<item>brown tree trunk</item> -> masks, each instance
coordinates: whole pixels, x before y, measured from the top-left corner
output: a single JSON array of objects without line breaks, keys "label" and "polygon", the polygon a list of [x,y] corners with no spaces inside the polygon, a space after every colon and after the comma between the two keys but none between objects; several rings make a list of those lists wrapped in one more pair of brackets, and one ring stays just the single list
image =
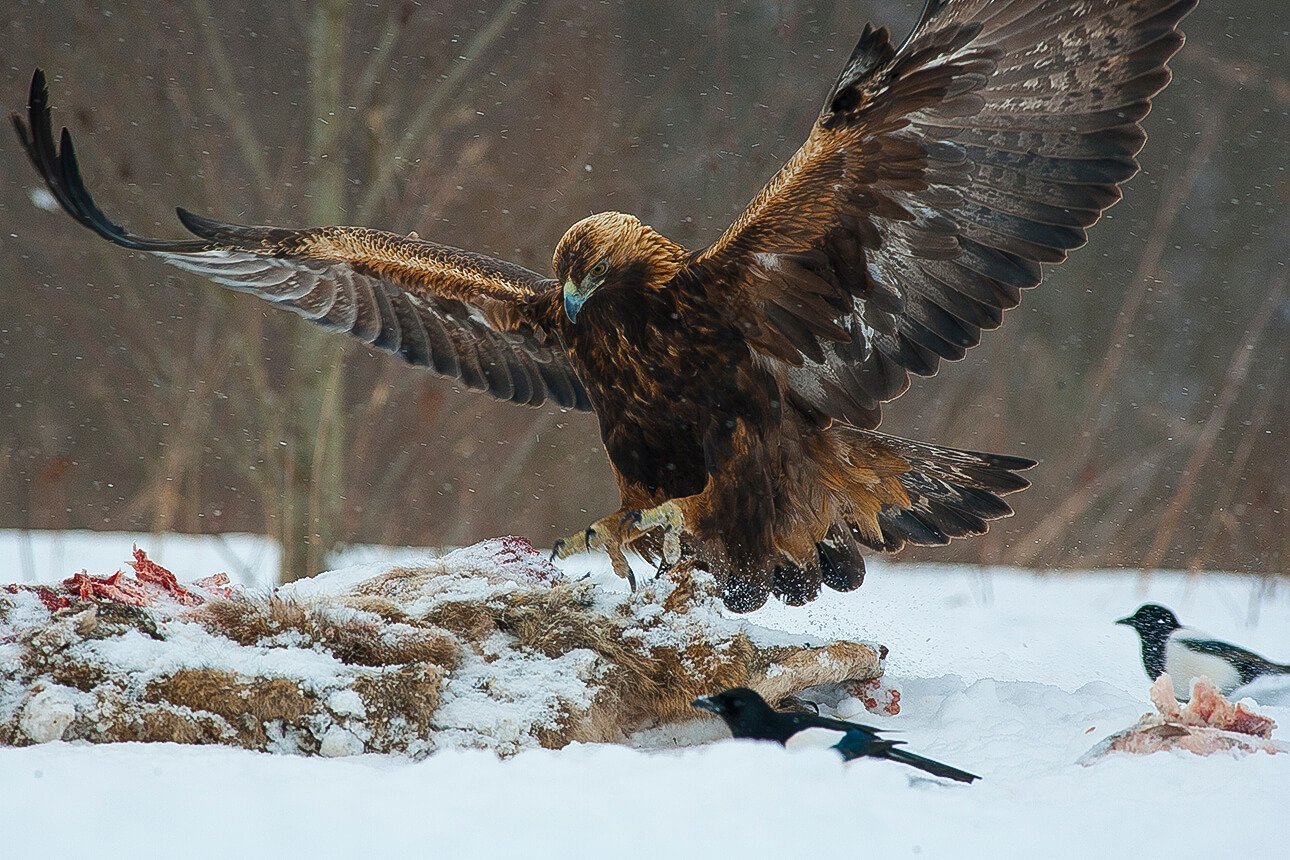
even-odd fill
[{"label": "brown tree trunk", "polygon": [[[333,335],[300,325],[295,331],[291,356],[297,376],[292,388],[278,528],[282,551],[280,581],[287,582],[321,572],[335,541],[343,487],[345,426],[343,408],[342,343]],[[344,169],[340,141],[340,111],[343,70],[343,42],[349,0],[325,0],[316,7],[310,26],[310,74],[311,120],[308,136],[308,152],[311,169],[311,222],[316,225],[336,224],[345,221]]]}]

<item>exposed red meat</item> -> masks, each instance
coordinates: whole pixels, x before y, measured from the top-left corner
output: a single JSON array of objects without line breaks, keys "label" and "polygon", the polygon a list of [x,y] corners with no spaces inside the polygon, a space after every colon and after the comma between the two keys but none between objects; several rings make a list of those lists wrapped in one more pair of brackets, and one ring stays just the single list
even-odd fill
[{"label": "exposed red meat", "polygon": [[120,570],[108,577],[93,577],[84,570],[63,581],[62,586],[80,600],[110,600],[137,606],[146,606],[153,600],[153,596],[148,589],[135,579],[128,578]]},{"label": "exposed red meat", "polygon": [[41,585],[33,586],[14,584],[10,584],[3,587],[7,593],[16,594],[22,591],[30,591],[35,593],[48,610],[52,612],[70,606],[71,602],[67,597],[57,592],[52,587]]},{"label": "exposed red meat", "polygon": [[899,714],[901,710],[900,702],[901,696],[900,691],[894,687],[886,685],[881,678],[857,682],[853,682],[846,685],[847,689],[861,701],[870,713],[894,716]]},{"label": "exposed red meat", "polygon": [[1249,710],[1243,703],[1230,703],[1207,678],[1199,678],[1194,681],[1190,701],[1181,711],[1183,722],[1189,725],[1203,726],[1270,739],[1276,724],[1272,719]]},{"label": "exposed red meat", "polygon": [[[206,598],[184,587],[170,571],[148,558],[146,552],[136,546],[133,551],[134,560],[129,563],[135,572],[135,577],[129,577],[120,570],[108,577],[95,577],[84,570],[64,580],[58,588],[42,585],[9,584],[2,587],[7,593],[34,592],[50,612],[73,606],[73,601],[106,600],[142,607],[152,605],[163,595],[182,605],[191,606],[203,603]],[[234,589],[228,587],[229,579],[226,574],[219,573],[194,583],[211,594],[229,598],[236,596]]]},{"label": "exposed red meat", "polygon": [[505,536],[480,543],[479,548],[489,553],[498,564],[505,567],[510,574],[518,574],[521,579],[532,583],[553,586],[563,581],[564,575],[551,561],[547,553],[539,552],[526,538],[515,536]]},{"label": "exposed red meat", "polygon": [[236,594],[235,588],[229,587],[230,579],[226,573],[219,573],[194,581],[192,585],[205,591],[226,598],[234,598]]},{"label": "exposed red meat", "polygon": [[202,598],[190,592],[181,585],[173,573],[148,558],[145,552],[136,545],[133,549],[134,560],[130,564],[140,582],[155,586],[171,596],[175,601],[183,605],[196,605],[204,602]]},{"label": "exposed red meat", "polygon": [[1208,679],[1200,678],[1194,682],[1190,701],[1182,706],[1176,701],[1172,679],[1163,673],[1151,687],[1150,697],[1158,713],[1144,715],[1134,726],[1110,736],[1091,750],[1081,761],[1087,764],[1113,751],[1146,754],[1167,750],[1179,750],[1201,755],[1222,751],[1266,752],[1277,753],[1284,749],[1270,738],[1276,724],[1272,719],[1252,711],[1243,704],[1229,702]]}]

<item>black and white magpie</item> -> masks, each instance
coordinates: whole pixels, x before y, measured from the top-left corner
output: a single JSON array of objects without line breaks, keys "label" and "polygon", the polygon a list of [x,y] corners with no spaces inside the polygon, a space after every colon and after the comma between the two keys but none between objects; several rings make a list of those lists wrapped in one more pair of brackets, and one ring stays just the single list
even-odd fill
[{"label": "black and white magpie", "polygon": [[724,720],[735,738],[775,741],[788,748],[828,747],[834,749],[847,761],[863,757],[886,759],[903,763],[937,776],[970,783],[980,777],[945,764],[899,749],[903,742],[879,738],[880,729],[806,713],[781,712],[774,709],[756,692],[747,688],[733,688],[712,696],[699,698],[692,703],[694,707],[714,713]]},{"label": "black and white magpie", "polygon": [[1290,675],[1290,666],[1273,662],[1247,649],[1215,639],[1200,631],[1183,626],[1171,610],[1158,604],[1149,603],[1142,606],[1132,615],[1114,622],[1132,627],[1140,635],[1142,659],[1147,674],[1153,681],[1166,671],[1173,682],[1177,699],[1186,700],[1190,698],[1192,680],[1202,676],[1207,677],[1225,695],[1265,675]]}]

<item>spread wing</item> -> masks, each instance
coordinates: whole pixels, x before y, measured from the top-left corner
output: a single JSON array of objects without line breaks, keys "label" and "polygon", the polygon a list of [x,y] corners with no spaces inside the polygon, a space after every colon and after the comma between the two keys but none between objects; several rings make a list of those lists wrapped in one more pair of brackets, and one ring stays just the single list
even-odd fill
[{"label": "spread wing", "polygon": [[64,128],[59,145],[55,145],[44,75],[38,70],[33,77],[27,124],[15,114],[13,123],[30,159],[63,209],[80,223],[116,245],[153,254],[178,267],[205,276],[229,288],[257,295],[331,330],[348,333],[367,344],[503,400],[536,406],[550,399],[563,407],[591,410],[590,403],[559,342],[544,324],[558,305],[558,284],[521,267],[450,247],[365,228],[329,227],[299,230],[224,224],[178,209],[179,219],[198,239],[164,240],[135,236],[108,219],[95,204],[82,179],[69,133]]},{"label": "spread wing", "polygon": [[933,375],[942,359],[958,360],[1020,300],[1020,291],[1040,283],[1044,265],[1057,263],[1085,240],[1085,232],[1120,195],[1118,186],[1138,170],[1135,157],[1146,140],[1139,123],[1170,76],[1165,63],[1183,43],[1176,26],[1197,0],[930,0],[906,43],[894,48],[885,29],[866,28],[804,145],[715,243],[697,255],[688,273],[742,325],[753,348],[784,376],[799,400],[826,415],[871,428],[880,420],[880,404],[906,391],[909,374]]}]

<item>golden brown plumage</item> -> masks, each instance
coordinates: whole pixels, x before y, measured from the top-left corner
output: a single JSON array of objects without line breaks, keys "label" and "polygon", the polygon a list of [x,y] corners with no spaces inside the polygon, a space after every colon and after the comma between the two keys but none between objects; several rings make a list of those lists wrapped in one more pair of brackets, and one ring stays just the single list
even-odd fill
[{"label": "golden brown plumage", "polygon": [[881,406],[907,389],[909,374],[931,375],[942,359],[957,360],[1041,279],[1043,264],[1059,263],[1120,193],[1146,137],[1138,124],[1169,76],[1165,63],[1183,43],[1177,25],[1196,0],[930,0],[912,34],[897,48],[883,29],[866,28],[804,145],[712,246],[693,253],[626,214],[605,212],[572,226],[555,251],[553,280],[502,261],[408,237],[359,228],[286,229],[222,224],[179,211],[196,240],[154,240],[131,235],[100,213],[82,182],[69,136],[55,145],[42,74],[34,77],[27,122],[14,118],[23,145],[63,209],[103,237],[291,308],[307,318],[508,401],[595,409],[624,506],[561,548],[605,547],[623,570],[622,545],[635,541],[673,562],[681,549],[717,575],[731,608],[749,611],[774,593],[795,604],[815,598],[822,585],[848,590],[863,580],[862,546],[887,550],[985,532],[987,522],[1011,513],[999,496],[1027,486],[1017,474],[1030,460],[941,448],[878,434]]}]

